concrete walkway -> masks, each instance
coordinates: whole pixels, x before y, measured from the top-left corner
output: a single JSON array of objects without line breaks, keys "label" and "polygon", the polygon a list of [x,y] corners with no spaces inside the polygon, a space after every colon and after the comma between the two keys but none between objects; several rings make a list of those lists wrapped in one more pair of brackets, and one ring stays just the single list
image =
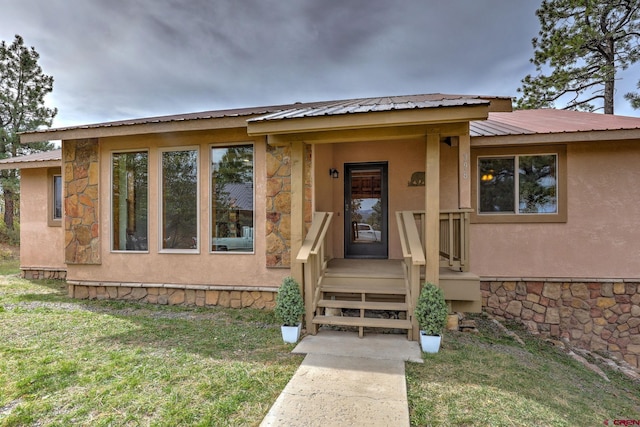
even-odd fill
[{"label": "concrete walkway", "polygon": [[353,332],[321,331],[315,336],[306,336],[292,352],[306,354],[305,359],[263,420],[260,426],[316,426],[320,427],[343,426],[409,426],[409,419],[404,366],[405,361],[423,363],[419,343],[407,341],[405,335],[382,335],[370,334],[361,339]]}]

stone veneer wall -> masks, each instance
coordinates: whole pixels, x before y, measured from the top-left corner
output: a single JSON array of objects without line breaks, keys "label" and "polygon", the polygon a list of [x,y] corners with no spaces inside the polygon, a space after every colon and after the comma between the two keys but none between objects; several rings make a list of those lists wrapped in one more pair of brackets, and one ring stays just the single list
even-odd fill
[{"label": "stone veneer wall", "polygon": [[66,270],[51,269],[41,268],[21,268],[21,277],[28,280],[35,279],[43,279],[66,280]]},{"label": "stone veneer wall", "polygon": [[640,281],[611,280],[547,281],[529,279],[513,280],[482,278],[481,283],[482,303],[485,310],[497,318],[518,320],[525,324],[530,331],[550,337],[564,338],[575,345],[589,350],[606,352],[619,359],[624,360],[636,368],[640,368]]},{"label": "stone veneer wall", "polygon": [[208,306],[218,306],[230,308],[242,308],[273,309],[275,305],[275,296],[278,289],[270,288],[232,288],[217,286],[195,286],[171,284],[114,283],[110,282],[70,282],[68,284],[68,291],[69,297],[78,299],[117,300],[123,300],[165,305],[187,305],[203,307]]},{"label": "stone veneer wall", "polygon": [[99,144],[97,139],[87,139],[85,140],[72,140],[63,142],[65,223],[65,262],[72,264],[101,264],[99,209]]},{"label": "stone veneer wall", "polygon": [[[266,265],[270,268],[289,268],[291,264],[290,242],[291,234],[291,167],[290,162],[291,150],[290,146],[273,147],[267,145],[267,183],[266,206]],[[304,185],[305,197],[304,205],[305,210],[304,219],[308,229],[311,222],[312,205],[311,200],[312,191],[311,174],[312,151],[310,145],[305,145]]]}]

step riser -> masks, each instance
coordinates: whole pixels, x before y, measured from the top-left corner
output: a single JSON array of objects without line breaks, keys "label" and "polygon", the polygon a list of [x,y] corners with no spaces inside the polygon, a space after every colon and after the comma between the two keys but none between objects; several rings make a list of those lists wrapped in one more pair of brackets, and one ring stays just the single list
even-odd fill
[{"label": "step riser", "polygon": [[313,320],[313,324],[338,326],[384,328],[399,329],[403,329],[407,330],[411,329],[411,324],[409,320],[397,319],[364,318],[360,317],[324,316],[315,316]]},{"label": "step riser", "polygon": [[369,277],[352,277],[330,276],[325,276],[322,281],[322,285],[333,286],[338,286],[342,285],[364,287],[378,287],[401,288],[405,288],[405,283],[403,278],[391,278]]},{"label": "step riser", "polygon": [[383,311],[407,311],[407,304],[403,302],[392,303],[371,301],[365,301],[365,302],[358,300],[347,301],[343,300],[322,300],[318,302],[318,307],[325,307],[341,309],[359,309]]}]

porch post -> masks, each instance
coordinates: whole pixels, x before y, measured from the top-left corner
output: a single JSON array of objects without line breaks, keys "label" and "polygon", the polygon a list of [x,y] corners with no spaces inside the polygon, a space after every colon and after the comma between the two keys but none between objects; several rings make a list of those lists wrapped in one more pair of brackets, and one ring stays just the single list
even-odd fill
[{"label": "porch post", "polygon": [[440,188],[440,135],[436,133],[434,134],[427,134],[426,138],[425,195],[425,221],[423,241],[425,242],[425,256],[426,262],[425,281],[439,285],[439,240]]},{"label": "porch post", "polygon": [[458,179],[459,193],[458,203],[460,209],[471,209],[471,179],[470,175],[471,171],[470,158],[470,136],[468,132],[467,134],[459,136],[459,164],[458,169],[459,175]]},{"label": "porch post", "polygon": [[305,227],[304,220],[304,199],[305,195],[304,182],[304,143],[300,141],[291,142],[291,230],[290,253],[290,265],[291,275],[296,281],[302,285],[304,284],[303,271],[303,265],[296,260],[297,255],[301,248],[304,237],[304,231]]}]

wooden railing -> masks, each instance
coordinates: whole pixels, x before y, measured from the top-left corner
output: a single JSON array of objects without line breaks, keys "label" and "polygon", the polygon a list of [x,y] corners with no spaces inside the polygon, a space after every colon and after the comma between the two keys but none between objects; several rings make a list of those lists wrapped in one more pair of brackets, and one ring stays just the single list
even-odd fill
[{"label": "wooden railing", "polygon": [[[396,213],[402,251],[404,260],[405,276],[409,306],[409,313],[412,313],[420,290],[421,270],[426,264],[425,256],[426,248],[424,236],[425,218],[425,211],[403,211]],[[445,267],[453,270],[465,272],[469,271],[469,232],[470,208],[469,209],[440,211],[440,233],[439,246],[440,260],[439,267]],[[412,315],[413,334],[417,338],[418,326]]]},{"label": "wooden railing", "polygon": [[320,296],[320,290],[319,285],[324,275],[330,257],[328,256],[326,243],[328,230],[333,216],[333,212],[315,212],[311,227],[308,232],[297,256],[297,261],[303,264],[304,288],[304,295],[306,311],[305,317],[307,330],[315,335],[317,326],[312,323],[314,313],[315,313]]},{"label": "wooden railing", "polygon": [[[404,261],[404,274],[407,293],[406,299],[408,306],[407,313],[412,323],[412,336],[417,338],[419,333],[417,321],[413,315],[413,311],[420,291],[421,269],[426,263],[424,249],[420,239],[420,235],[413,211],[404,211],[402,212],[396,212],[396,217],[400,236],[400,240]],[[413,339],[410,335],[408,339]]]},{"label": "wooden railing", "polygon": [[459,271],[465,272],[469,272],[469,229],[471,208],[462,210],[440,211],[440,266]]},{"label": "wooden railing", "polygon": [[[469,229],[471,209],[460,209],[458,210],[446,210],[440,211],[440,236],[439,243],[440,267],[445,267],[456,271],[469,272]],[[424,233],[425,215],[424,211],[411,211],[417,224],[423,249],[426,250],[424,238]]]}]

